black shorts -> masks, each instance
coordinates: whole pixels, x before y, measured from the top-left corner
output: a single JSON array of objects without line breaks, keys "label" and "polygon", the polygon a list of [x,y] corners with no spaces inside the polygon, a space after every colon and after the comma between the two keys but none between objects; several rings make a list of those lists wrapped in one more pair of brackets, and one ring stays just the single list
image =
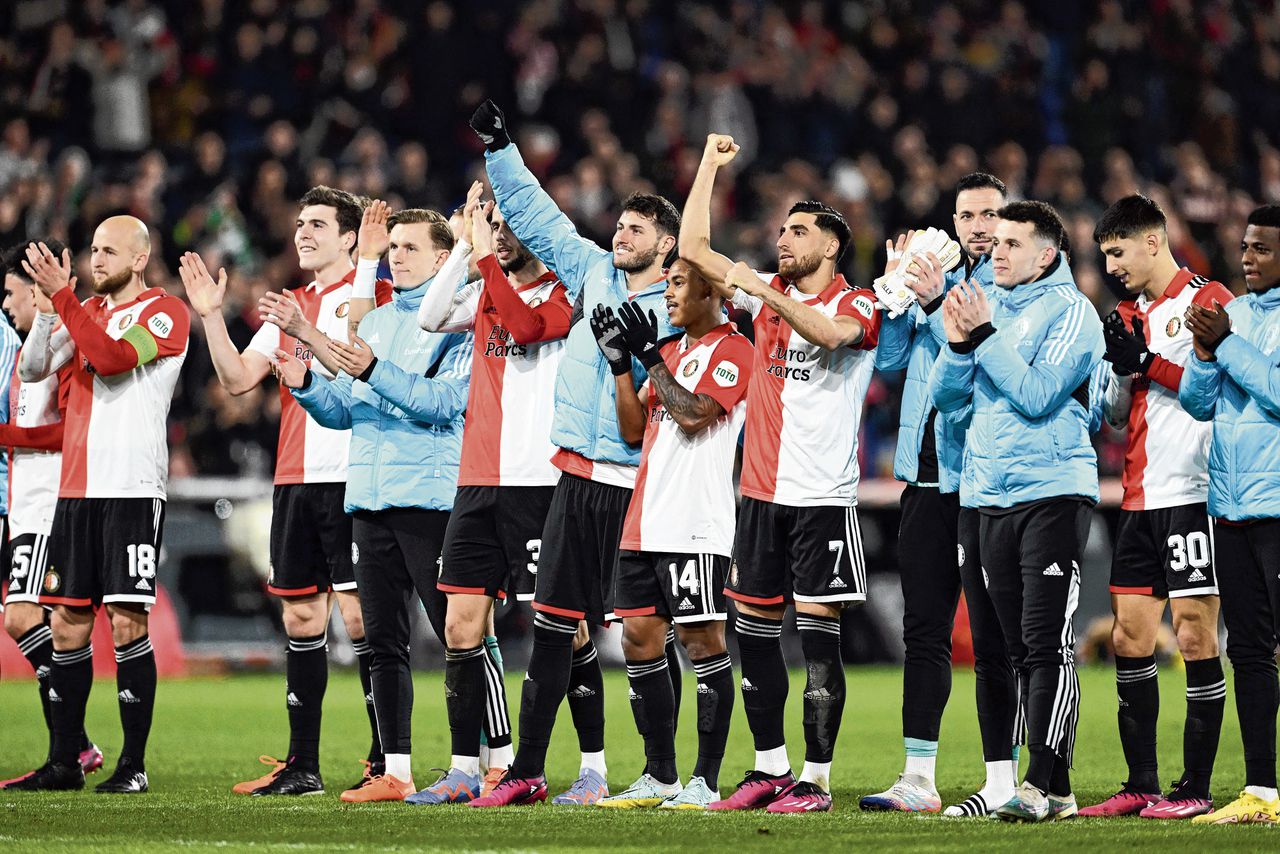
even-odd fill
[{"label": "black shorts", "polygon": [[522,602],[533,599],[543,532],[554,491],[552,486],[518,487],[463,486],[458,489],[445,537],[442,563],[438,586],[443,592],[483,595],[504,600],[509,593]]},{"label": "black shorts", "polygon": [[103,604],[137,604],[149,609],[156,599],[157,576],[166,501],[156,498],[58,498],[49,541],[49,557],[40,600],[42,604],[88,607]]},{"label": "black shorts", "polygon": [[532,607],[538,611],[572,619],[583,619],[602,625],[613,619],[613,594],[622,528],[632,491],[628,488],[604,484],[564,473],[555,487],[543,532],[538,578]]},{"label": "black shorts", "polygon": [[357,589],[352,563],[352,520],[344,511],[345,483],[318,483],[276,485],[273,495],[273,512],[270,535],[270,574],[268,580],[268,592],[283,597],[300,597],[333,590],[348,591]]},{"label": "black shorts", "polygon": [[620,618],[654,615],[668,617],[676,623],[694,623],[727,619],[726,601],[723,590],[731,561],[727,556],[708,554],[686,554],[621,551],[618,563],[614,613]]},{"label": "black shorts", "polygon": [[1121,511],[1116,532],[1109,590],[1114,594],[1141,594],[1167,598],[1190,596],[1219,595],[1215,570],[1213,529],[1204,503],[1138,511]]},{"label": "black shorts", "polygon": [[[49,536],[29,533],[15,537],[9,545],[8,578],[4,587],[6,604],[21,602],[37,604],[44,587],[49,561]],[[0,523],[7,529],[7,519]]]},{"label": "black shorts", "polygon": [[866,600],[867,583],[860,531],[855,507],[796,507],[743,498],[739,511],[734,548],[734,559],[726,592],[729,597],[744,603],[765,606],[781,605],[790,600],[817,603],[845,603]]}]

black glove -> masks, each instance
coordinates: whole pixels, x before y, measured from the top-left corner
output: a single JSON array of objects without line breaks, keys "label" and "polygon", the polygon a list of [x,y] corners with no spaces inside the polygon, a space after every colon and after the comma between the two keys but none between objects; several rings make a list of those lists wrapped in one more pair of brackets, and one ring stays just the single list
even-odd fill
[{"label": "black glove", "polygon": [[1147,347],[1143,321],[1139,316],[1134,316],[1132,332],[1126,327],[1124,321],[1117,310],[1113,310],[1104,320],[1105,360],[1112,363],[1114,372],[1121,376],[1133,374],[1144,375],[1152,363],[1154,356]]},{"label": "black glove", "polygon": [[508,134],[504,115],[491,99],[486,99],[474,112],[469,123],[471,127],[483,143],[488,151],[495,152],[510,144],[511,140]]},{"label": "black glove", "polygon": [[626,347],[623,331],[611,309],[599,304],[593,312],[589,324],[599,349],[609,363],[612,373],[616,376],[627,374],[631,369],[631,356]]},{"label": "black glove", "polygon": [[651,309],[646,315],[636,303],[626,302],[619,307],[618,318],[627,347],[637,360],[649,371],[662,360],[657,343],[658,328],[656,315]]}]

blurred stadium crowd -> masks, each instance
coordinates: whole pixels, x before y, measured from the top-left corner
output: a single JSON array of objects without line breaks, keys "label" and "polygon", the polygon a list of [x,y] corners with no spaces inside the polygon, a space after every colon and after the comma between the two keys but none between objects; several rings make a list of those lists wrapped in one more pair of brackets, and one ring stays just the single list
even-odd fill
[{"label": "blurred stadium crowd", "polygon": [[[1238,242],[1249,209],[1280,198],[1280,11],[1269,0],[1010,0],[1006,2],[598,0],[10,0],[0,5],[0,246],[47,233],[85,250],[92,225],[111,213],[130,213],[151,224],[156,245],[147,281],[182,294],[175,272],[179,254],[191,248],[231,271],[230,325],[240,347],[252,336],[259,294],[303,282],[291,242],[297,197],[320,182],[404,205],[452,209],[481,170],[481,150],[465,122],[484,96],[510,106],[523,156],[584,234],[607,240],[622,196],[649,187],[683,204],[708,130],[730,133],[744,146],[714,213],[717,244],[762,267],[772,268],[775,228],[794,199],[819,198],[845,212],[856,233],[844,273],[866,283],[880,270],[885,235],[913,226],[948,227],[955,178],[981,167],[1004,179],[1013,196],[1050,200],[1069,223],[1077,282],[1105,314],[1114,302],[1091,237],[1094,220],[1108,203],[1137,189],[1162,203],[1178,260],[1241,291]],[[268,389],[231,399],[213,377],[208,357],[193,353],[172,412],[173,478],[196,474],[270,476],[279,402]],[[863,470],[889,477],[897,419],[897,378],[878,376],[868,399]],[[1102,473],[1119,472],[1123,446],[1103,439]]]}]

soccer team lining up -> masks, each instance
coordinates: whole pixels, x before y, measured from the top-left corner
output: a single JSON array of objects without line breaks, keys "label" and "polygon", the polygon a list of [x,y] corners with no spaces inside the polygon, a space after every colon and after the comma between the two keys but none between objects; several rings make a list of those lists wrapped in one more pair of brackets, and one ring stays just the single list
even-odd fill
[{"label": "soccer team lining up", "polygon": [[[1099,219],[1093,237],[1129,296],[1103,320],[1074,284],[1063,222],[1047,203],[1010,199],[998,178],[973,172],[955,186],[954,236],[932,227],[888,240],[885,274],[864,288],[837,273],[851,230],[841,214],[820,202],[797,202],[777,229],[777,273],[762,273],[715,251],[710,204],[716,175],[739,151],[731,137],[711,134],[683,212],[662,196],[636,193],[624,201],[609,250],[582,238],[523,162],[499,108],[487,100],[470,120],[484,147],[491,201],[478,181],[453,217],[315,187],[301,198],[294,243],[312,284],[260,300],[261,328],[243,353],[230,340],[221,307],[228,277],[188,252],[179,270],[190,306],[143,281],[150,249],[148,226],[130,216],[105,219],[92,237],[92,297],[77,301],[70,251],[37,235],[5,255],[5,306],[25,342],[5,326],[0,369],[12,374],[12,420],[0,432],[11,453],[5,626],[35,669],[50,737],[46,762],[5,790],[79,790],[104,757],[85,732],[95,610],[104,605],[115,647],[123,751],[99,793],[147,792],[144,756],[157,687],[147,623],[163,524],[168,460],[165,420],[195,315],[203,326],[219,381],[237,395],[276,375],[282,402],[268,588],[280,599],[287,637],[288,757],[233,790],[252,797],[321,794],[319,748],[329,612],[335,602],[358,655],[372,738],[364,773],[340,799],[497,808],[546,800],[545,759],[560,703],[567,699],[582,755],[580,775],[553,803],[596,807],[807,812],[831,810],[830,777],[847,691],[841,652],[841,610],[868,595],[857,509],[859,419],[873,370],[907,370],[894,475],[904,482],[899,557],[904,602],[903,774],[885,791],[860,798],[860,808],[1025,821],[1128,815],[1203,823],[1280,822],[1276,785],[1277,647],[1280,629],[1280,205],[1255,209],[1241,238],[1245,296],[1177,265],[1159,206],[1139,194],[1119,199]],[[1069,779],[1080,699],[1071,623],[1099,475],[1090,436],[1105,423],[1128,432],[1121,514],[1111,572],[1119,731],[1129,778],[1103,803],[1078,808]],[[951,628],[961,590],[970,613],[986,784],[944,811],[934,780],[940,723],[951,685]],[[419,791],[412,780],[408,598],[416,593],[446,650],[445,689],[452,754],[446,774]],[[644,742],[644,767],[632,786],[611,795],[606,780],[602,670],[587,627],[620,620],[634,722]],[[1186,671],[1184,766],[1178,781],[1162,789],[1155,756],[1159,698],[1154,642],[1167,600]],[[493,613],[506,597],[533,601],[533,644],[513,742]],[[1227,691],[1217,643],[1221,604],[1245,758],[1243,792],[1215,809],[1210,789]],[[783,735],[789,682],[780,639],[786,606],[793,605],[805,666],[803,767],[794,775]],[[675,736],[681,645],[697,673],[697,758],[686,784],[678,771]],[[738,690],[755,746],[754,769],[722,794],[720,770]],[[725,641],[729,599],[734,605],[740,684]]]}]

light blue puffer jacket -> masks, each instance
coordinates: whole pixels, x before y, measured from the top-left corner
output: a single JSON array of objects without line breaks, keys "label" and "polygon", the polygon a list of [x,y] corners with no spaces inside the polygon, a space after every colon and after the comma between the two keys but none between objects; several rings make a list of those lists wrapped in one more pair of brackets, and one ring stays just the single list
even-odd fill
[{"label": "light blue puffer jacket", "polygon": [[[940,308],[927,315],[920,305],[913,305],[907,313],[896,318],[883,320],[875,353],[877,369],[883,371],[906,369],[894,466],[894,478],[910,483],[917,481],[919,468],[919,453],[930,411],[934,408],[929,392],[929,376],[940,351],[947,343]],[[935,418],[935,442],[938,464],[939,488],[942,493],[956,493],[959,487],[964,441],[964,427],[940,416]],[[963,264],[945,275],[944,293],[966,279],[976,282],[989,293],[992,287],[990,257],[983,255],[967,275]]]},{"label": "light blue puffer jacket", "polygon": [[335,429],[351,429],[349,468],[345,497],[345,511],[411,508],[451,511],[456,491],[464,418],[471,368],[473,340],[470,334],[425,332],[417,326],[417,313],[426,285],[407,291],[395,290],[392,302],[374,309],[361,320],[358,333],[379,359],[367,383],[343,374],[331,382],[313,371],[309,387],[292,391],[297,402],[323,426]]},{"label": "light blue puffer jacket", "polygon": [[1193,355],[1186,364],[1179,391],[1180,404],[1197,420],[1214,422],[1209,459],[1208,511],[1213,516],[1233,521],[1280,517],[1280,287],[1257,294],[1249,294],[1231,301],[1226,307],[1234,331],[1219,344],[1214,362],[1202,362]]},{"label": "light blue puffer jacket", "polygon": [[[638,466],[641,447],[627,445],[620,436],[615,407],[615,384],[606,361],[599,351],[587,320],[598,303],[616,308],[629,299],[657,315],[660,339],[678,331],[669,322],[663,297],[667,282],[661,281],[632,296],[628,291],[626,274],[613,266],[612,253],[579,235],[571,221],[562,213],[526,167],[514,143],[494,152],[486,152],[487,169],[497,205],[517,238],[546,265],[558,274],[574,307],[572,323],[555,386],[555,409],[550,439],[555,445],[575,452],[590,460]],[[647,375],[638,361],[633,360],[632,370],[637,389]]]},{"label": "light blue puffer jacket", "polygon": [[1090,378],[1104,350],[1102,325],[1091,303],[1077,290],[1068,265],[1059,262],[1039,280],[1007,289],[995,286],[989,292],[996,331],[969,354],[957,354],[949,346],[943,347],[930,378],[931,395],[940,413],[956,418],[968,409],[969,425],[965,440],[960,491],[961,506],[1005,508],[1045,498],[1079,496],[1096,503],[1099,495],[1096,455],[1089,438],[1093,409],[1089,396]]}]

